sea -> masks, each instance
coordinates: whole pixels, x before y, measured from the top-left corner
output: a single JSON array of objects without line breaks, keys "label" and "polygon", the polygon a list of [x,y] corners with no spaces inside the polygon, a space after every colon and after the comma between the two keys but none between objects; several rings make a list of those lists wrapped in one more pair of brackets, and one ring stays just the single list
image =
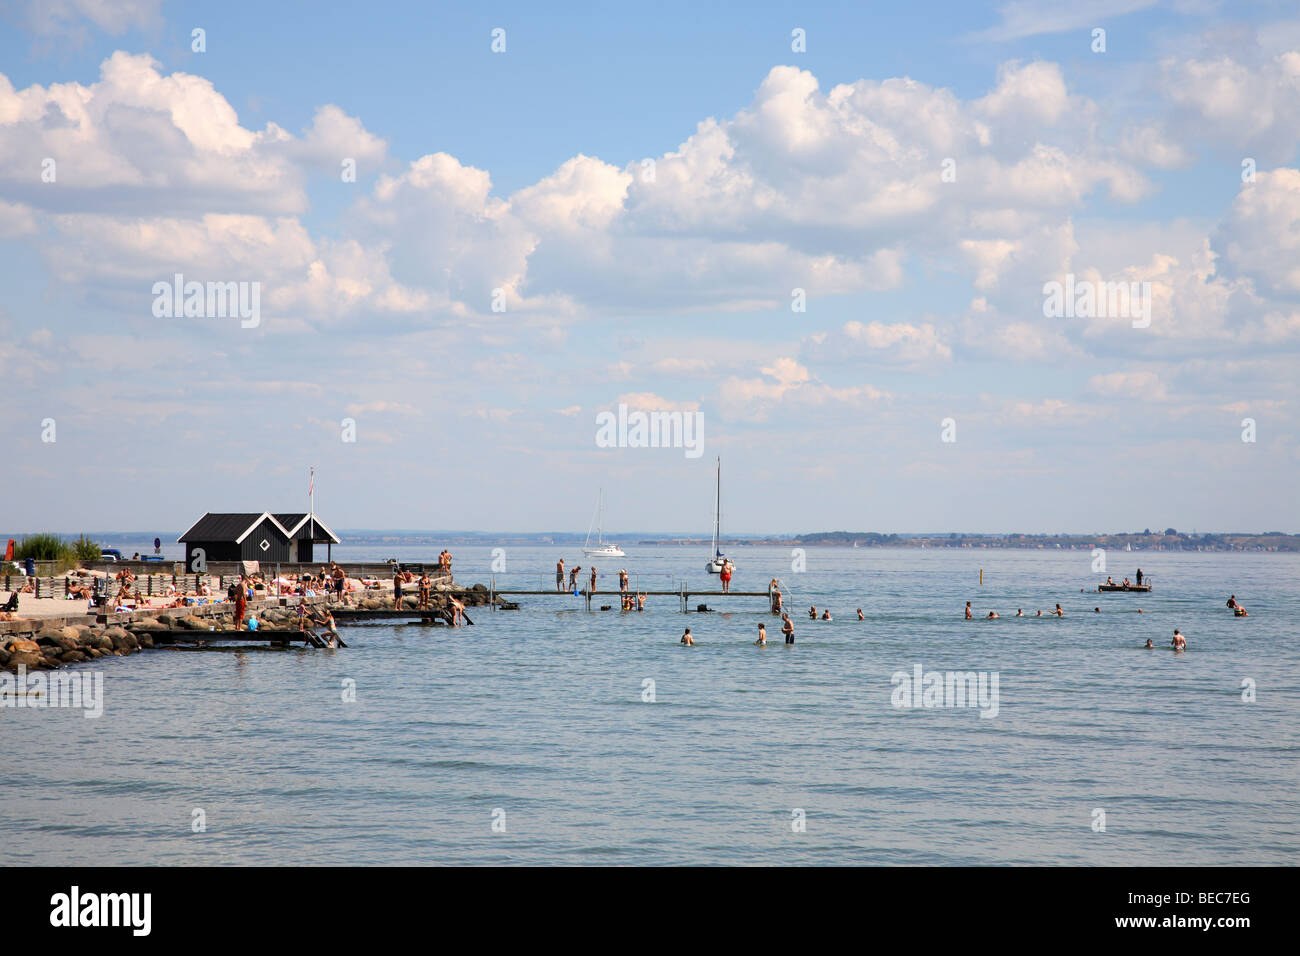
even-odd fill
[{"label": "sea", "polygon": [[[734,591],[761,591],[779,577],[795,624],[795,643],[784,643],[765,596],[691,596],[686,614],[677,595],[649,597],[646,611],[625,613],[568,593],[518,596],[519,610],[469,609],[473,626],[343,625],[347,649],[159,649],[77,666],[103,673],[103,716],[72,709],[0,707],[0,865],[322,864],[877,865],[1292,865],[1300,845],[1300,556],[1270,553],[1110,552],[1103,572],[1090,551],[735,547]],[[553,592],[555,560],[590,565],[575,547],[452,547],[457,583]],[[642,591],[718,590],[704,569],[708,548],[626,544],[627,557],[599,564],[601,587],[614,588],[620,566]],[[432,560],[439,548],[335,548],[339,560]],[[1139,565],[1155,586],[1150,593],[1097,594],[1099,581],[1133,575]],[[1224,604],[1233,593],[1251,615],[1237,619]],[[1169,647],[1175,627],[1187,638],[1184,653]],[[832,621],[810,620],[807,608],[830,609]],[[758,623],[767,623],[768,646],[754,646]]]}]

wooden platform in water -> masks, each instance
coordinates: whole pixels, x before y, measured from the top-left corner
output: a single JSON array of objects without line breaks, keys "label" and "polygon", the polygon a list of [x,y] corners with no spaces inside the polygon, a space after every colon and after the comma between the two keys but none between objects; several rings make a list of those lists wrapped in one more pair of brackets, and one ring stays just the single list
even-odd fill
[{"label": "wooden platform in water", "polygon": [[1098,592],[1137,592],[1144,593],[1152,591],[1152,585],[1110,585],[1102,584],[1097,587]]},{"label": "wooden platform in water", "polygon": [[[255,631],[242,630],[209,631],[190,629],[140,629],[131,631],[138,637],[148,635],[156,645],[213,643],[217,642],[251,644],[265,643],[286,645],[290,643],[299,642],[316,647],[326,647],[326,641],[319,635],[313,632],[294,629],[259,629]],[[348,647],[341,638],[336,638],[339,647]]]}]

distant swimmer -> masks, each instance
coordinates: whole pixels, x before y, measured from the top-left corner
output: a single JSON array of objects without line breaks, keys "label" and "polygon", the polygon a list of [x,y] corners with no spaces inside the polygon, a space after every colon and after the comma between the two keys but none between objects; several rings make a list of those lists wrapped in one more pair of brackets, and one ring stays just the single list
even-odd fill
[{"label": "distant swimmer", "polygon": [[779,582],[777,578],[773,578],[769,584],[768,589],[770,600],[770,609],[773,614],[781,613],[782,608],[782,595],[779,586]]},{"label": "distant swimmer", "polygon": [[1244,606],[1237,604],[1234,610],[1234,616],[1239,617],[1245,617],[1249,615]]},{"label": "distant swimmer", "polygon": [[1015,616],[1018,617],[1023,617],[1023,611],[1022,609],[1018,609]]},{"label": "distant swimmer", "polygon": [[758,636],[756,641],[754,642],[756,646],[765,646],[767,642],[765,624],[759,622],[758,627]]},{"label": "distant swimmer", "polygon": [[821,620],[826,621],[831,621],[832,619],[831,615],[828,609],[825,609],[821,617]]},{"label": "distant swimmer", "polygon": [[562,558],[557,562],[556,569],[556,591],[564,591],[564,562]]},{"label": "distant swimmer", "polygon": [[1144,646],[1147,649],[1155,649],[1152,640],[1148,637]]},{"label": "distant swimmer", "polygon": [[1042,613],[1041,609],[1039,609],[1036,615],[1037,617],[1041,617]]},{"label": "distant swimmer", "polygon": [[973,602],[967,601],[965,609],[965,620],[971,620],[973,616],[971,604]]},{"label": "distant swimmer", "polygon": [[1178,629],[1174,629],[1173,638],[1170,645],[1177,651],[1186,650],[1186,642],[1185,638]]},{"label": "distant swimmer", "polygon": [[1094,610],[1095,613],[1100,613],[1100,609],[1099,607],[1095,607]]},{"label": "distant swimmer", "polygon": [[817,612],[815,606],[810,606],[809,615],[811,619],[816,620],[817,616]]},{"label": "distant swimmer", "polygon": [[783,622],[782,627],[782,632],[785,638],[785,644],[795,644],[794,629],[793,624],[788,614],[782,613]]},{"label": "distant swimmer", "polygon": [[637,594],[636,603],[638,612],[644,612],[647,595],[643,592]]},{"label": "distant swimmer", "polygon": [[692,637],[690,628],[688,626],[685,630],[680,642],[683,645],[693,646],[695,642]]},{"label": "distant swimmer", "polygon": [[1109,586],[1113,586],[1114,582],[1112,577],[1108,576],[1106,583]]},{"label": "distant swimmer", "polygon": [[1141,608],[1138,608],[1136,612],[1140,614],[1144,612],[1143,611]]},{"label": "distant swimmer", "polygon": [[996,619],[1000,617],[995,611],[990,611],[987,616],[987,619]]},{"label": "distant swimmer", "polygon": [[1059,617],[1063,617],[1064,613],[1059,603],[1057,603],[1053,612],[1052,613]]},{"label": "distant swimmer", "polygon": [[1235,595],[1231,595],[1226,604],[1227,608],[1234,609],[1237,605]]},{"label": "distant swimmer", "polygon": [[865,620],[864,614],[861,608],[857,608],[857,617],[859,621]]}]

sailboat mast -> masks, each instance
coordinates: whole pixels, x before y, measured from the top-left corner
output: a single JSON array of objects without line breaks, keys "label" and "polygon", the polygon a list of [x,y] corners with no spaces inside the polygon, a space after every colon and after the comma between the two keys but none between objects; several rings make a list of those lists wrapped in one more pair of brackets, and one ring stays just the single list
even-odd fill
[{"label": "sailboat mast", "polygon": [[720,456],[716,464],[715,506],[714,513],[713,544],[713,557],[716,557],[718,553],[718,545],[720,533]]}]

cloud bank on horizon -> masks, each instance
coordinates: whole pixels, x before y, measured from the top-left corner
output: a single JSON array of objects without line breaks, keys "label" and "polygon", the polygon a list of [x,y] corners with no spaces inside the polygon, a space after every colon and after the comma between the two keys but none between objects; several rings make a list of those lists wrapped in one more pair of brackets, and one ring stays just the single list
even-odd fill
[{"label": "cloud bank on horizon", "polygon": [[[702,106],[685,134],[646,153],[632,126],[621,154],[585,151],[603,119],[566,106],[559,81],[545,126],[570,131],[571,152],[553,163],[507,132],[474,143],[472,161],[412,115],[345,108],[354,91],[293,81],[293,60],[345,53],[378,70],[384,49],[292,49],[273,67],[222,61],[264,14],[251,6],[197,36],[161,2],[19,4],[0,68],[0,361],[8,395],[0,429],[5,486],[0,525],[18,530],[175,526],[203,511],[297,507],[312,462],[334,525],[538,530],[583,525],[600,484],[621,525],[654,531],[708,525],[712,456],[726,461],[728,525],[761,533],[825,529],[1060,531],[1176,526],[1206,530],[1294,530],[1300,286],[1300,20],[1267,3],[1242,13],[1207,5],[1111,0],[1061,6],[1019,0],[983,12],[983,26],[935,35],[901,75],[818,76],[818,32],[774,15],[774,59],[725,112]],[[500,51],[492,27],[463,23],[464,86],[427,94],[470,98],[484,119],[512,86],[482,80],[517,56],[530,83],[549,84],[524,15],[502,11]],[[705,456],[698,462],[660,447],[598,448],[594,418],[616,406],[701,415]],[[255,325],[213,315],[158,317],[155,284],[257,284],[261,312]],[[961,55],[961,82],[928,81]],[[1047,288],[1067,289],[1070,307],[1051,313]],[[1071,52],[1053,59],[1035,50],[1045,36]],[[496,186],[494,155],[521,186]]]}]

